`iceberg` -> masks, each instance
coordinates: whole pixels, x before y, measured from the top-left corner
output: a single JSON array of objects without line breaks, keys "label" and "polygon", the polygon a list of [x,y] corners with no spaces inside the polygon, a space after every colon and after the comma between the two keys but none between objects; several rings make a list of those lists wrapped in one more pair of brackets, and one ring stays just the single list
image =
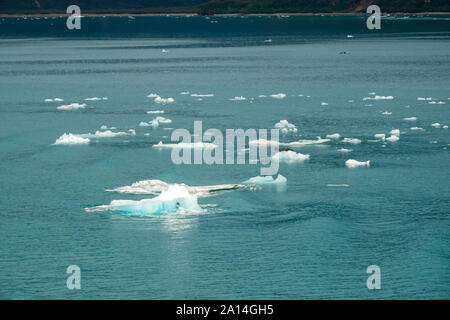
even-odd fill
[{"label": "iceberg", "polygon": [[55,145],[72,145],[89,144],[90,140],[91,139],[81,137],[77,135],[75,135],[71,133],[65,133],[57,139],[54,144]]},{"label": "iceberg", "polygon": [[273,156],[271,158],[272,160],[282,162],[304,162],[304,161],[309,159],[311,155],[307,154],[303,154],[288,150],[289,151],[282,151],[277,153]]},{"label": "iceberg", "polygon": [[295,125],[294,125],[290,123],[286,120],[281,120],[273,126],[276,129],[280,129],[283,134],[291,133],[295,133],[298,131]]},{"label": "iceberg", "polygon": [[390,137],[386,138],[386,141],[392,142],[396,142],[399,141],[400,137],[399,139],[399,136],[395,135],[391,135]]},{"label": "iceberg", "polygon": [[287,94],[281,93],[277,94],[272,94],[271,97],[277,99],[283,99],[287,96],[285,95]]},{"label": "iceberg", "polygon": [[327,138],[335,140],[339,139],[341,137],[339,133],[336,133],[332,134],[326,135],[326,139]]},{"label": "iceberg", "polygon": [[151,199],[144,199],[139,201],[127,200],[112,200],[108,207],[109,210],[123,213],[146,214],[153,214],[160,215],[166,213],[176,213],[182,211],[180,210],[187,211],[201,212],[202,210],[198,203],[198,200],[196,195],[191,194],[185,186],[176,184],[168,186],[167,190],[162,191],[160,195]]},{"label": "iceberg", "polygon": [[276,184],[286,184],[287,180],[285,177],[280,174],[279,173],[276,179],[275,178],[274,180],[272,176],[257,176],[249,179],[243,182],[243,184],[250,185],[257,185]]},{"label": "iceberg", "polygon": [[351,144],[355,145],[357,144],[361,144],[362,141],[360,139],[354,138],[344,138],[342,142]]},{"label": "iceberg", "polygon": [[324,143],[331,141],[330,139],[323,139],[319,136],[318,138],[317,136],[317,140],[301,140],[288,143],[280,143],[280,145],[282,145],[294,147],[299,147],[307,145],[321,144]]},{"label": "iceberg", "polygon": [[348,159],[345,163],[345,165],[349,168],[366,167],[370,167],[370,160],[361,162],[353,159]]},{"label": "iceberg", "polygon": [[86,106],[86,104],[85,104],[71,103],[73,104],[66,105],[62,105],[57,107],[58,110],[62,110],[67,111],[73,110],[84,109]]}]

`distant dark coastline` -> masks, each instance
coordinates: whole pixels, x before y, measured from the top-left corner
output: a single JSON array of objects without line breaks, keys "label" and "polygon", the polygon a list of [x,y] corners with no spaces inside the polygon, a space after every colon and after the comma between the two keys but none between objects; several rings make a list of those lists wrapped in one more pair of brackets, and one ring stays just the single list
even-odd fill
[{"label": "distant dark coastline", "polygon": [[337,0],[330,1],[318,0],[183,0],[99,0],[94,2],[87,0],[18,0],[12,2],[0,0],[0,16],[13,15],[57,15],[65,14],[66,8],[70,5],[78,5],[83,15],[183,15],[192,14],[204,16],[221,15],[278,15],[282,14],[291,15],[333,15],[356,14],[366,14],[366,8],[370,5],[374,4],[379,6],[382,13],[393,14],[427,14],[450,13],[450,2],[446,0]]},{"label": "distant dark coastline", "polygon": [[[326,12],[322,13],[310,12],[312,13],[301,12],[258,13],[242,14],[235,13],[227,14],[220,14],[204,15],[190,12],[170,13],[142,13],[132,11],[128,12],[119,13],[103,12],[90,12],[82,13],[82,16],[89,17],[125,17],[129,16],[140,17],[151,17],[153,16],[158,17],[171,16],[176,17],[195,16],[199,17],[206,16],[216,17],[253,16],[363,16],[367,15],[366,13],[356,12],[338,12],[330,13]],[[59,13],[26,13],[6,14],[0,13],[0,17],[4,18],[31,17],[65,17],[70,15],[64,12]],[[450,15],[450,12],[390,12],[389,15],[407,16],[440,15]]]}]

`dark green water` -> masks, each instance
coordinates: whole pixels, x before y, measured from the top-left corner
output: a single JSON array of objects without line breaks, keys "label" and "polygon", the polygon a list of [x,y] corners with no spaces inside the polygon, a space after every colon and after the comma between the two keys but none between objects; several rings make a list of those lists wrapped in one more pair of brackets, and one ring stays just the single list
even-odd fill
[{"label": "dark green water", "polygon": [[[446,17],[383,18],[381,31],[368,31],[362,17],[142,18],[84,18],[81,31],[65,30],[65,19],[0,19],[0,299],[94,299],[177,299],[190,298],[309,299],[450,298],[449,251],[449,206],[450,200],[449,131],[442,126],[450,124],[450,19]],[[202,120],[204,128],[270,128],[283,118],[297,126],[299,133],[280,137],[283,143],[336,133],[363,141],[356,146],[337,140],[320,145],[304,146],[294,151],[311,154],[305,163],[280,164],[280,174],[287,178],[286,188],[230,192],[197,200],[206,211],[200,214],[124,215],[108,211],[85,212],[85,208],[107,204],[116,199],[142,199],[150,196],[111,193],[103,191],[147,179],[192,185],[237,183],[260,174],[258,165],[173,165],[169,151],[151,147],[160,141],[170,142],[170,128],[192,129],[194,120]],[[117,127],[117,131],[136,130],[136,135],[92,140],[88,145],[52,146],[63,133],[93,133],[103,125]],[[66,289],[66,268],[73,264],[81,267],[82,290]],[[140,121],[149,121],[159,114],[147,114],[147,110],[163,110],[172,123],[154,129],[139,126]],[[382,289],[367,290],[367,266],[380,265]],[[399,142],[376,142],[373,135],[399,128],[401,132]],[[344,163],[348,158],[371,162],[370,168],[347,169]],[[158,105],[145,96],[152,93],[175,98],[172,104]],[[88,104],[84,110],[60,111],[55,107],[73,102]],[[362,100],[372,94],[394,97],[386,100]],[[181,93],[215,94],[202,100]],[[285,92],[285,99],[260,98]],[[109,97],[106,101],[84,101],[90,97]],[[64,102],[44,102],[45,98],[63,98]],[[230,101],[234,96],[245,96],[245,101]],[[348,154],[339,152],[340,147],[354,150]],[[440,128],[430,126],[438,121]],[[418,126],[424,131],[409,129]],[[349,187],[329,187],[344,184]]]}]

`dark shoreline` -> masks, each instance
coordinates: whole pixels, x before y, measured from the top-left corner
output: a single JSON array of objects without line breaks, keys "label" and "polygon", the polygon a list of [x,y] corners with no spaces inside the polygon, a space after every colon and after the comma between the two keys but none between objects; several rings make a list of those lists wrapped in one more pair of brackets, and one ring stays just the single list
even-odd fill
[{"label": "dark shoreline", "polygon": [[[246,16],[250,17],[259,16],[368,16],[369,14],[360,12],[332,13],[294,13],[290,12],[282,13],[284,12],[276,13],[256,13],[242,14],[238,13],[228,14],[220,14],[204,15],[196,13],[137,13],[133,12],[127,13],[112,13],[90,12],[80,14],[85,17],[125,17],[129,16],[138,17],[153,17],[151,16],[160,17],[168,16],[179,17],[193,16],[204,17],[225,17]],[[66,17],[71,15],[64,12],[62,13],[38,13],[16,14],[4,14],[0,13],[0,18],[35,17]],[[450,15],[450,12],[389,12],[387,13],[382,13],[382,15],[408,16],[427,15]]]}]

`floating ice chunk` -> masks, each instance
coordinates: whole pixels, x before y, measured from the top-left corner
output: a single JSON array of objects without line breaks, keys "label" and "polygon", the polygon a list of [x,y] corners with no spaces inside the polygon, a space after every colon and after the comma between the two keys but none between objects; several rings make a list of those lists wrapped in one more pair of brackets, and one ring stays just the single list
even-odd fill
[{"label": "floating ice chunk", "polygon": [[295,133],[298,131],[295,125],[294,125],[290,123],[286,120],[281,120],[273,126],[275,127],[273,128],[280,129],[283,134],[291,133]]},{"label": "floating ice chunk", "polygon": [[347,153],[352,151],[352,149],[351,149],[342,148],[337,150],[340,152]]},{"label": "floating ice chunk", "polygon": [[295,151],[282,151],[277,153],[273,156],[270,158],[273,160],[281,162],[304,162],[304,161],[309,159],[311,155],[307,154],[303,154],[294,152]]},{"label": "floating ice chunk", "polygon": [[439,101],[440,102],[436,103],[442,105],[446,103],[443,101]]},{"label": "floating ice chunk", "polygon": [[327,138],[335,140],[339,139],[341,136],[339,133],[336,133],[332,134],[326,135],[326,139]]},{"label": "floating ice chunk", "polygon": [[329,104],[325,102],[321,102],[322,107],[323,106],[327,106]]},{"label": "floating ice chunk", "polygon": [[400,130],[398,129],[394,129],[390,131],[390,134],[396,136],[400,136]]},{"label": "floating ice chunk", "polygon": [[351,144],[355,145],[357,144],[361,144],[362,141],[360,139],[354,138],[344,138],[342,141],[342,142]]},{"label": "floating ice chunk", "polygon": [[60,102],[64,101],[63,99],[59,98],[52,98],[54,99],[50,98],[47,98],[43,100],[46,102]]},{"label": "floating ice chunk", "polygon": [[269,43],[273,42],[272,41],[272,39],[267,39],[265,40],[264,41],[264,42]]},{"label": "floating ice chunk", "polygon": [[268,97],[265,95],[260,95],[257,97],[262,98]]},{"label": "floating ice chunk", "polygon": [[141,127],[147,127],[151,125],[147,122],[140,122],[139,125]]},{"label": "floating ice chunk", "polygon": [[188,95],[191,93],[189,91],[185,91],[180,93],[182,95]]},{"label": "floating ice chunk", "polygon": [[84,138],[110,138],[120,136],[124,136],[135,135],[135,133],[128,131],[130,132],[114,132],[110,130],[106,130],[104,131],[96,131],[93,135],[92,133],[82,134],[78,134],[77,136]]},{"label": "floating ice chunk", "polygon": [[57,107],[58,110],[70,111],[73,110],[84,109],[86,106],[86,104],[71,103],[73,104],[66,105],[62,105]]},{"label": "floating ice chunk", "polygon": [[277,99],[283,99],[287,96],[285,95],[287,94],[281,93],[277,94],[272,94],[271,97]]},{"label": "floating ice chunk", "polygon": [[384,115],[391,115],[392,113],[393,112],[385,111],[381,113]]},{"label": "floating ice chunk", "polygon": [[299,147],[307,145],[320,144],[325,143],[331,141],[330,139],[323,139],[319,136],[318,138],[317,136],[317,140],[308,140],[306,139],[292,142],[288,143],[279,143],[282,145],[295,147]]},{"label": "floating ice chunk", "polygon": [[194,97],[212,97],[215,95],[210,93],[208,94],[198,94],[194,93],[189,96]]},{"label": "floating ice chunk", "polygon": [[437,104],[437,102],[435,101],[430,101],[427,103],[432,104]]},{"label": "floating ice chunk", "polygon": [[169,187],[169,184],[163,181],[159,180],[144,180],[133,183],[131,186],[126,186],[120,187],[113,189],[107,189],[107,191],[130,194],[158,194],[165,190]]},{"label": "floating ice chunk", "polygon": [[166,104],[173,103],[174,101],[174,99],[170,97],[166,99],[167,98],[163,98],[159,96],[158,96],[154,98],[154,102],[160,104]]},{"label": "floating ice chunk", "polygon": [[146,96],[149,98],[154,98],[159,97],[159,95],[155,93],[152,93]]},{"label": "floating ice chunk", "polygon": [[325,186],[330,187],[349,187],[349,185],[347,184],[328,184]]},{"label": "floating ice chunk", "polygon": [[400,140],[398,139],[400,139],[398,135],[391,135],[390,137],[386,138],[386,141],[392,142],[396,142]]},{"label": "floating ice chunk", "polygon": [[279,173],[276,179],[275,178],[274,180],[272,176],[257,176],[249,179],[243,182],[243,184],[257,185],[274,184],[286,184],[287,180],[285,177],[280,174]]},{"label": "floating ice chunk", "polygon": [[109,128],[105,125],[102,125],[100,128],[100,130],[106,130]]},{"label": "floating ice chunk", "polygon": [[211,143],[200,142],[186,143],[166,144],[165,144],[161,141],[157,144],[153,145],[153,147],[158,148],[174,148],[195,149],[201,149],[216,148],[219,146],[218,145]]},{"label": "floating ice chunk", "polygon": [[345,165],[349,168],[366,167],[370,167],[370,160],[361,162],[353,159],[348,159],[345,163]]},{"label": "floating ice chunk", "polygon": [[405,118],[402,120],[409,121],[417,121],[417,117],[407,117],[409,118]]},{"label": "floating ice chunk", "polygon": [[150,110],[152,111],[147,111],[147,114],[164,114],[164,110]]},{"label": "floating ice chunk", "polygon": [[373,97],[365,97],[362,99],[363,101],[370,100],[391,100],[395,98],[392,96],[379,96],[377,95]]},{"label": "floating ice chunk", "polygon": [[436,122],[436,123],[431,124],[432,127],[436,128],[440,128],[441,126],[441,124]]},{"label": "floating ice chunk", "polygon": [[383,141],[385,141],[386,135],[384,134],[375,134],[374,137]]},{"label": "floating ice chunk", "polygon": [[445,125],[441,127],[444,129],[448,129],[448,125]]},{"label": "floating ice chunk", "polygon": [[162,48],[161,53],[167,53],[169,52],[165,49],[163,49]]},{"label": "floating ice chunk", "polygon": [[200,212],[202,211],[201,207],[199,206],[197,196],[190,193],[185,185],[178,185],[174,184],[168,186],[167,190],[162,191],[160,195],[151,199],[144,199],[139,201],[127,200],[113,200],[108,207],[109,210],[125,213],[148,214],[154,214],[175,213],[180,212],[180,209],[189,211]]},{"label": "floating ice chunk", "polygon": [[85,144],[89,144],[90,140],[88,138],[84,138],[74,134],[70,133],[65,133],[57,139],[54,144],[55,145],[74,145]]},{"label": "floating ice chunk", "polygon": [[351,35],[347,35],[347,38],[353,38],[355,36]]},{"label": "floating ice chunk", "polygon": [[276,146],[280,144],[279,142],[274,140],[258,139],[259,140],[255,140],[249,141],[249,145],[252,146]]},{"label": "floating ice chunk", "polygon": [[109,100],[109,98],[107,97],[103,97],[102,100]]},{"label": "floating ice chunk", "polygon": [[173,120],[169,119],[159,116],[158,116],[153,120],[159,121],[157,122],[167,124],[172,123],[172,121]]},{"label": "floating ice chunk", "polygon": [[94,97],[90,98],[86,98],[83,100],[88,101],[98,101],[103,99],[98,97],[97,97]]},{"label": "floating ice chunk", "polygon": [[235,96],[235,97],[228,100],[233,101],[242,101],[246,100],[246,98],[242,96]]},{"label": "floating ice chunk", "polygon": [[420,127],[419,127],[415,126],[417,127],[411,127],[410,130],[417,131],[424,131],[424,129]]}]

